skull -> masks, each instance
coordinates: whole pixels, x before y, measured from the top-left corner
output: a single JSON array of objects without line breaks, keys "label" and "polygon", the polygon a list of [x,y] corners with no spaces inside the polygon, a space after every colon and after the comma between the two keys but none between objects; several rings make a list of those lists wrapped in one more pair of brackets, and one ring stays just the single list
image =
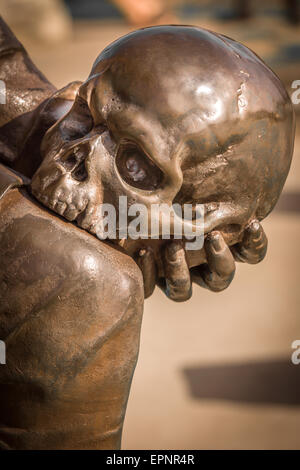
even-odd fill
[{"label": "skull", "polygon": [[86,82],[81,84],[71,110],[46,133],[41,148],[43,162],[32,179],[32,191],[36,198],[65,218],[94,234],[101,215],[98,207],[103,203],[110,203],[118,207],[119,196],[127,196],[128,206],[138,202],[149,208],[154,203],[203,204],[205,209],[204,229],[206,234],[214,229],[220,230],[230,238],[231,234],[240,233],[252,218],[262,219],[272,210],[280,194],[288,172],[292,155],[294,136],[294,118],[291,102],[281,82],[267,66],[252,52],[244,46],[226,37],[193,26],[162,26],[147,28],[131,33],[109,45],[98,57]]}]

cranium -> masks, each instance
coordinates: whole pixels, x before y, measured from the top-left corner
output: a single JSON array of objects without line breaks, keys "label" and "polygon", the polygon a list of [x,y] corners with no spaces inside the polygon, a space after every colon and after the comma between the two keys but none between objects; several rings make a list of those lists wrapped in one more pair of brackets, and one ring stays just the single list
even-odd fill
[{"label": "cranium", "polygon": [[143,29],[129,34],[111,44],[98,56],[86,81],[80,85],[75,101],[69,113],[49,130],[42,143],[43,162],[32,179],[32,193],[43,203],[64,217],[94,234],[99,217],[99,205],[104,202],[118,207],[118,196],[127,196],[129,206],[136,201],[149,207],[153,203],[203,203],[205,208],[205,233],[218,228],[228,237],[241,231],[252,218],[263,219],[273,208],[279,196],[289,169],[293,149],[294,131],[293,109],[288,96],[279,79],[256,55],[244,46],[226,37],[192,26],[163,26]]}]

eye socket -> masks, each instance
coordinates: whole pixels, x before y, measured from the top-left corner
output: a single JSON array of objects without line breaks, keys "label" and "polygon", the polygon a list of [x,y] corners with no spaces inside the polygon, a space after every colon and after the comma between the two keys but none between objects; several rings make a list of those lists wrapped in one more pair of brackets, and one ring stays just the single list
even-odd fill
[{"label": "eye socket", "polygon": [[126,183],[134,187],[145,190],[154,190],[159,187],[163,179],[163,173],[135,143],[127,142],[120,145],[116,159],[116,163],[119,173]]}]

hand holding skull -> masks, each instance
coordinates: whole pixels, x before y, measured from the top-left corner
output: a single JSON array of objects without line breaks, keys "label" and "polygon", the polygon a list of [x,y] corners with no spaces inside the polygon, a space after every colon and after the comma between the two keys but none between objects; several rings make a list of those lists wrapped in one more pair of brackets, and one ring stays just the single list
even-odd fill
[{"label": "hand holding skull", "polygon": [[[130,256],[135,257],[143,273],[146,297],[152,294],[157,281],[172,300],[186,300],[191,296],[191,282],[215,291],[223,290],[230,284],[235,272],[235,260],[253,264],[262,260],[266,253],[267,239],[259,222],[272,210],[279,196],[289,168],[293,146],[293,114],[290,100],[278,79],[249,49],[231,40],[210,32],[191,27],[166,26],[134,32],[110,45],[97,58],[87,81],[80,85],[71,110],[48,131],[42,143],[43,163],[33,177],[32,191],[36,198],[62,216],[94,234],[101,215],[99,209],[101,204],[110,203],[117,209],[120,196],[127,196],[129,208],[134,203],[143,204],[150,210],[152,204],[202,204],[204,208],[204,223],[205,241],[198,262],[190,261],[182,242],[172,241],[163,246],[158,240],[156,247],[149,241],[124,241],[121,246]],[[166,280],[162,281],[157,262],[158,250]]]},{"label": "hand holding skull", "polygon": [[184,301],[189,299],[192,294],[192,282],[200,286],[216,292],[222,291],[228,287],[233,279],[235,272],[235,260],[252,264],[258,263],[264,259],[267,249],[267,238],[261,225],[258,221],[254,221],[245,228],[244,236],[241,243],[229,247],[224,240],[221,232],[216,231],[212,232],[207,236],[204,247],[206,255],[207,262],[199,266],[190,269],[188,264],[185,250],[182,242],[176,241],[170,242],[163,247],[163,255],[165,271],[165,278],[158,279],[158,272],[156,264],[155,257],[151,248],[141,249],[137,256],[136,260],[143,274],[145,299],[153,293],[157,282],[169,298],[175,301]]}]

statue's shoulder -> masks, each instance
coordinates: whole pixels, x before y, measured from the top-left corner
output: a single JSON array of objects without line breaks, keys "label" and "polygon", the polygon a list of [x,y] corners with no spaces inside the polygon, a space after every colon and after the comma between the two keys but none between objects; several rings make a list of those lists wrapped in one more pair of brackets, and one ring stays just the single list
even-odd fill
[{"label": "statue's shoulder", "polygon": [[[0,382],[32,384],[48,398],[62,396],[65,390],[70,394],[70,387],[78,387],[79,400],[85,400],[85,387],[80,387],[77,377],[80,372],[96,378],[103,387],[114,390],[114,381],[111,385],[110,361],[104,359],[110,355],[115,359],[117,352],[121,355],[118,367],[121,375],[129,360],[134,363],[143,306],[143,286],[141,272],[132,259],[39,204],[24,187],[20,186],[6,191],[0,201],[0,338],[9,338],[10,355],[9,360],[10,368],[0,369]],[[95,383],[87,380],[86,389],[90,391]],[[23,344],[28,352],[24,356]],[[124,351],[125,359],[121,357]]]},{"label": "statue's shoulder", "polygon": [[130,292],[131,287],[138,291],[142,290],[142,280],[140,270],[132,259],[127,255],[100,240],[72,223],[67,221],[43,206],[31,196],[20,176],[9,169],[0,165],[0,253],[3,271],[9,268],[11,261],[11,247],[14,246],[14,263],[19,256],[19,269],[15,277],[16,283],[19,272],[25,273],[30,283],[35,278],[40,279],[49,275],[54,276],[58,275],[63,279],[73,279],[74,284],[91,282],[100,287],[105,284],[107,292],[112,284],[117,285],[126,297],[126,291]]}]

